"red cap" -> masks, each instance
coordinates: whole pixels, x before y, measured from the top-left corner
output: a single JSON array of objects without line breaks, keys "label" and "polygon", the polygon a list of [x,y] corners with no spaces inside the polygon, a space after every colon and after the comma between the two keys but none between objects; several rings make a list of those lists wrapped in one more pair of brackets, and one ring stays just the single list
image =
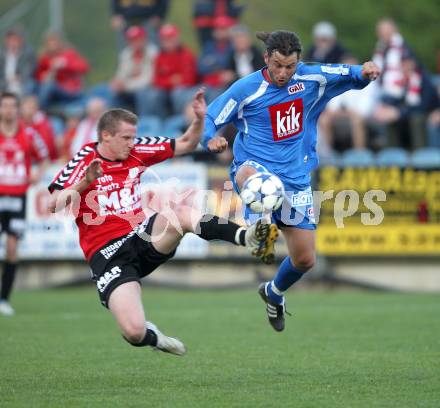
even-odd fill
[{"label": "red cap", "polygon": [[214,28],[229,28],[235,25],[236,24],[236,20],[228,16],[224,15],[225,16],[218,16],[214,18],[213,23]]},{"label": "red cap", "polygon": [[127,41],[137,40],[138,39],[145,38],[146,34],[144,28],[143,28],[139,26],[132,26],[126,31],[125,36]]},{"label": "red cap", "polygon": [[174,38],[180,35],[180,32],[177,26],[170,24],[165,24],[160,28],[159,33],[160,38]]}]

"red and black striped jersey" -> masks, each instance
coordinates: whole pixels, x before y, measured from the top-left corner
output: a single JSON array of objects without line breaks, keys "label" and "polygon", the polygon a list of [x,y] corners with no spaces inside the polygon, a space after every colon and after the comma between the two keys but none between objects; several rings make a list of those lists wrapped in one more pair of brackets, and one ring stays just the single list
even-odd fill
[{"label": "red and black striped jersey", "polygon": [[102,158],[103,175],[89,185],[87,189],[80,194],[79,204],[72,208],[79,231],[80,245],[88,261],[96,251],[110,241],[128,234],[139,224],[145,220],[146,215],[142,207],[140,183],[140,176],[148,167],[172,157],[174,153],[174,146],[175,140],[164,137],[142,137],[137,139],[128,159],[121,161],[110,161],[100,156],[97,150],[97,143],[86,144],[65,166],[57,175],[49,186],[49,192],[66,189],[80,182],[83,177],[90,162],[96,158]]}]

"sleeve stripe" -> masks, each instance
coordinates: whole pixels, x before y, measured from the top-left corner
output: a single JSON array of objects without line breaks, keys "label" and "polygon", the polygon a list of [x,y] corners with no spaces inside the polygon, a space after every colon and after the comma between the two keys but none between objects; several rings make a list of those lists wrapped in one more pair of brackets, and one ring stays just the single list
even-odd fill
[{"label": "sleeve stripe", "polygon": [[165,137],[161,136],[157,136],[153,137],[154,136],[149,136],[147,137],[140,137],[135,139],[134,143],[137,144],[141,144],[150,145],[164,143],[170,143],[170,138]]},{"label": "sleeve stripe", "polygon": [[70,177],[74,170],[83,159],[94,150],[89,146],[87,146],[82,149],[68,162],[59,176],[53,183],[63,187],[65,183]]},{"label": "sleeve stripe", "polygon": [[237,101],[232,98],[230,98],[214,121],[215,125],[218,126],[224,123],[237,104]]}]

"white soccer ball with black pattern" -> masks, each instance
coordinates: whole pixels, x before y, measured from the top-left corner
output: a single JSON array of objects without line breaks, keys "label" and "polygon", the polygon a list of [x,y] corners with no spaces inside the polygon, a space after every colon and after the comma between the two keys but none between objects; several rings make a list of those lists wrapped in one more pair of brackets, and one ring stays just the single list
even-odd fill
[{"label": "white soccer ball with black pattern", "polygon": [[284,196],[284,187],[282,182],[277,176],[267,172],[258,172],[250,177],[246,180],[241,191],[240,196],[244,204],[248,205],[252,211],[257,213],[266,212],[270,212],[278,209],[282,204]]}]

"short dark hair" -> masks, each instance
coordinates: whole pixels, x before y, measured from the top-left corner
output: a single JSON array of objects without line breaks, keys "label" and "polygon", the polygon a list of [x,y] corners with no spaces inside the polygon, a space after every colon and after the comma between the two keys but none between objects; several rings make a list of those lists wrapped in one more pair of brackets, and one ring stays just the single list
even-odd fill
[{"label": "short dark hair", "polygon": [[5,91],[0,94],[0,104],[3,100],[4,99],[11,98],[15,100],[18,107],[20,104],[20,100],[19,96],[15,93],[7,91]]},{"label": "short dark hair", "polygon": [[99,120],[97,125],[98,141],[102,141],[102,132],[106,131],[112,134],[116,133],[118,129],[120,122],[124,122],[128,123],[132,125],[137,125],[138,119],[137,115],[127,110],[118,108],[116,109],[110,109],[103,113]]},{"label": "short dark hair", "polygon": [[262,41],[263,41],[266,46],[266,51],[270,57],[274,51],[277,51],[283,55],[288,56],[296,52],[298,56],[301,54],[302,48],[299,38],[295,33],[287,31],[282,30],[278,30],[270,33],[264,32],[257,32],[256,37]]}]

